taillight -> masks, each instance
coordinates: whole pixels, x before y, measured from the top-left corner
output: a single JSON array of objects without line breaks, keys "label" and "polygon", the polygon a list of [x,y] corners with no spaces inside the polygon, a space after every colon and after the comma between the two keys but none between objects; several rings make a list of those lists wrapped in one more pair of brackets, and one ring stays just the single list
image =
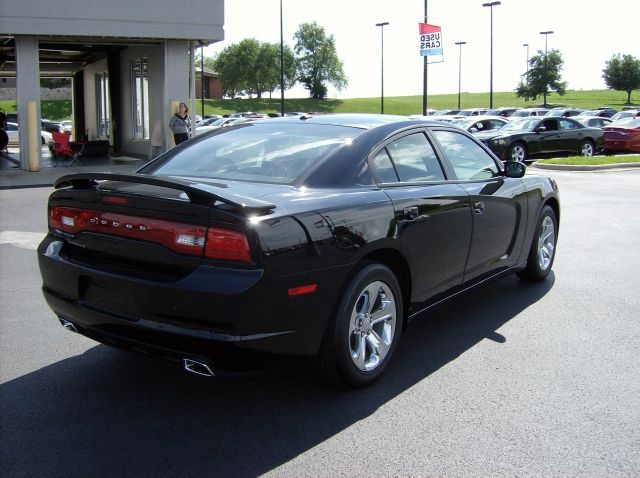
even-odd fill
[{"label": "taillight", "polygon": [[221,228],[198,226],[170,221],[114,213],[85,210],[56,206],[49,209],[49,227],[68,234],[76,235],[87,231],[129,238],[163,245],[176,252],[216,259],[247,262],[251,262],[251,256],[247,238],[243,233]]},{"label": "taillight", "polygon": [[207,233],[207,238],[205,250],[205,257],[214,259],[218,259],[247,262],[251,262],[251,257],[250,250],[247,238],[243,233],[220,228],[210,227]]}]

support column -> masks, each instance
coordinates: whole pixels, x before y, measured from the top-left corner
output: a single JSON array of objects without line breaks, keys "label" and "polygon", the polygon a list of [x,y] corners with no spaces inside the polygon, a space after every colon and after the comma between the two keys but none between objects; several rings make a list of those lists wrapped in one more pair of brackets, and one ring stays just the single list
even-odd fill
[{"label": "support column", "polygon": [[[38,42],[37,38],[32,36],[15,36],[17,89],[17,110],[20,127],[20,158],[21,168],[25,170],[38,171],[42,156],[42,147],[29,148],[29,137],[36,138],[39,145],[41,136],[40,80]],[[36,102],[31,107],[31,115],[28,106],[29,102]]]},{"label": "support column", "polygon": [[189,50],[189,45],[187,41],[179,40],[166,40],[164,47],[164,100],[162,103],[165,107],[162,123],[163,123],[164,139],[164,151],[170,149],[173,142],[173,135],[168,126],[169,118],[178,111],[174,107],[173,101],[189,103],[189,62],[187,53]]}]

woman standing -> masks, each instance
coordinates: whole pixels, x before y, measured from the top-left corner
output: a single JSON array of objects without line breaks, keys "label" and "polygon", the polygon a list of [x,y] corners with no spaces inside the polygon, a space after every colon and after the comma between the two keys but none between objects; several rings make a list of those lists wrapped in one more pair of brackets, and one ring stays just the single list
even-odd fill
[{"label": "woman standing", "polygon": [[188,115],[188,106],[184,103],[180,103],[179,106],[178,112],[172,116],[169,122],[169,128],[173,131],[175,143],[177,145],[189,139],[189,134],[191,126],[191,121]]}]

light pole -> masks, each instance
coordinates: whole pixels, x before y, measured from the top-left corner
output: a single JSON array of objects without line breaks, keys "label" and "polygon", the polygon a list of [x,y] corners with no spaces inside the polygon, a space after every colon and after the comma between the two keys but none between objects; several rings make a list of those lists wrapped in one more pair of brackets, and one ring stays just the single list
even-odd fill
[{"label": "light pole", "polygon": [[540,34],[545,36],[545,47],[544,70],[544,107],[546,108],[547,104],[546,100],[547,96],[547,86],[548,82],[547,73],[547,55],[548,57],[547,48],[548,44],[547,40],[549,34],[553,34],[555,32],[551,31],[543,31],[545,32],[540,32]]},{"label": "light pole", "polygon": [[521,46],[526,47],[526,77],[528,81],[528,76],[529,66],[528,61],[529,63],[529,45],[530,44],[526,43]]},{"label": "light pole", "polygon": [[381,23],[376,23],[376,26],[381,28],[381,114],[384,114],[384,26],[389,25],[389,22],[383,22]]},{"label": "light pole", "polygon": [[494,1],[489,3],[483,3],[482,6],[485,7],[490,7],[490,103],[489,105],[490,109],[493,109],[493,7],[496,6],[501,5],[501,1]]},{"label": "light pole", "polygon": [[284,52],[283,29],[283,19],[282,0],[280,0],[280,63],[280,78],[281,100],[281,115],[283,118],[285,114],[284,87]]},{"label": "light pole", "polygon": [[458,99],[458,105],[457,107],[459,111],[461,107],[461,57],[462,45],[466,45],[466,42],[454,42],[456,43],[454,44],[459,46],[459,78]]}]

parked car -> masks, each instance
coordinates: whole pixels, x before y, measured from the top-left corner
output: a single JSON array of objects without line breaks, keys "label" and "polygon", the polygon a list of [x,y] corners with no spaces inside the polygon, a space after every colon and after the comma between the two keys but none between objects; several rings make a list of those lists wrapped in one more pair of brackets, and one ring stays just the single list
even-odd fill
[{"label": "parked car", "polygon": [[72,132],[73,129],[72,122],[71,120],[62,120],[61,123],[64,129],[64,131],[67,131]]},{"label": "parked car", "polygon": [[62,123],[63,122],[45,119],[41,119],[41,129],[50,133],[57,132],[64,132],[66,129]]},{"label": "parked car", "polygon": [[[441,122],[453,122],[457,120],[460,120],[468,118],[468,117],[456,114],[454,115],[435,115],[431,117],[428,118],[431,120]],[[424,117],[419,116],[412,116],[409,118],[414,119],[420,119]]]},{"label": "parked car", "polygon": [[446,110],[442,110],[435,112],[433,116],[447,116],[456,115],[461,111],[458,109],[444,109]]},{"label": "parked car", "polygon": [[622,119],[628,118],[632,118],[640,115],[640,110],[634,109],[626,109],[615,114],[611,119],[615,122],[616,122]]},{"label": "parked car", "polygon": [[206,114],[203,116],[203,120],[206,119],[218,119],[222,118],[222,115],[214,114]]},{"label": "parked car", "polygon": [[602,117],[610,118],[617,113],[617,110],[610,108],[601,107],[595,109],[582,111],[577,117],[583,116]]},{"label": "parked car", "polygon": [[473,134],[496,130],[501,128],[508,123],[508,120],[502,117],[496,116],[475,116],[471,118],[467,117],[464,119],[459,119],[452,122],[455,125]]},{"label": "parked car", "polygon": [[602,147],[603,139],[603,130],[596,128],[588,128],[571,118],[557,117],[544,117],[540,118],[523,118],[513,119],[501,129],[494,132],[482,133],[475,136],[489,147],[500,159],[523,162],[531,157],[553,153],[571,153],[586,156],[591,156]]},{"label": "parked car", "polygon": [[509,117],[513,115],[516,112],[522,109],[523,108],[517,107],[500,107],[495,109],[486,111],[486,115],[492,116],[496,116]]},{"label": "parked car", "polygon": [[631,117],[616,122],[604,127],[604,149],[605,153],[610,154],[617,152],[627,152],[640,153],[640,117]]},{"label": "parked car", "polygon": [[[7,126],[6,131],[8,138],[8,145],[13,147],[19,146],[19,125],[15,123],[11,122],[7,122]],[[41,133],[41,145],[48,145],[52,143],[52,134],[46,131],[42,130]]]},{"label": "parked car", "polygon": [[245,122],[249,119],[241,117],[230,117],[228,118],[223,118],[215,120],[209,124],[202,126],[196,126],[196,130],[195,135],[197,136],[202,134],[208,132],[221,128]]},{"label": "parked car", "polygon": [[579,115],[572,118],[588,127],[602,128],[613,122],[609,117],[590,116],[585,116]]},{"label": "parked car", "polygon": [[464,116],[477,116],[484,115],[487,113],[487,109],[479,108],[468,108],[470,109],[466,109],[460,110],[457,114],[457,115]]},{"label": "parked car", "polygon": [[549,117],[571,117],[579,115],[583,111],[582,109],[570,108],[557,107],[549,110],[544,116]]},{"label": "parked car", "polygon": [[558,235],[559,203],[556,182],[544,177],[524,177],[525,165],[511,162],[503,164],[470,135],[450,125],[377,115],[323,115],[307,119],[285,118],[249,122],[195,138],[167,152],[133,174],[83,173],[58,178],[48,204],[49,232],[37,249],[45,299],[63,326],[95,340],[181,362],[186,371],[208,376],[231,370],[267,366],[286,358],[290,360],[313,359],[320,375],[340,385],[361,386],[373,382],[385,370],[408,323],[435,304],[491,279],[513,272],[528,280],[543,280],[552,268]]},{"label": "parked car", "polygon": [[544,116],[549,110],[545,108],[525,108],[514,112],[512,115],[513,118],[527,117],[534,116]]}]

